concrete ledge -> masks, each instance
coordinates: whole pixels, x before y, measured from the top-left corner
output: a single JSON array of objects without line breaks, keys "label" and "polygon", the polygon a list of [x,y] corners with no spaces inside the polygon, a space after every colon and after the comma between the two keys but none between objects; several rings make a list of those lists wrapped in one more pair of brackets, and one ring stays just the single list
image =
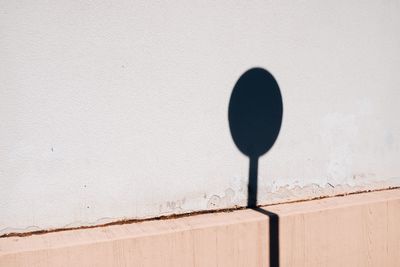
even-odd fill
[{"label": "concrete ledge", "polygon": [[[269,217],[261,212],[250,210],[240,210],[227,213],[213,213],[160,221],[148,221],[140,223],[59,232],[23,237],[9,237],[0,239],[0,266],[268,266],[270,261],[269,254]],[[279,215],[279,258],[280,266],[400,266],[400,189],[390,190],[337,197],[311,201],[271,206],[266,209]]]}]

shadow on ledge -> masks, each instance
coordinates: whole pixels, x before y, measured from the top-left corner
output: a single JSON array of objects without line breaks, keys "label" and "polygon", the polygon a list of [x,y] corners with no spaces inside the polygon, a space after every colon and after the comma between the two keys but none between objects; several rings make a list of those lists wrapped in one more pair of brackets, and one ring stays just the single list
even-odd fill
[{"label": "shadow on ledge", "polygon": [[270,266],[279,267],[279,218],[277,214],[265,210],[257,207],[258,173],[258,159],[272,148],[279,134],[281,126],[283,111],[283,106],[281,93],[278,85],[274,77],[267,70],[260,68],[254,68],[245,72],[238,80],[232,92],[229,104],[228,116],[230,129],[233,140],[238,149],[244,154],[249,157],[249,172],[248,195],[247,207],[264,214],[269,217]]}]

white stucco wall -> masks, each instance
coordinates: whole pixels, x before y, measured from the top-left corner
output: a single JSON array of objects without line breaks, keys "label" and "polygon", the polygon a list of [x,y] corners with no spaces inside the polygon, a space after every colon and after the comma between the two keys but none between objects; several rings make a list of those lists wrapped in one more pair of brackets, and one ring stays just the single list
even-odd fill
[{"label": "white stucco wall", "polygon": [[246,204],[248,160],[235,146],[230,136],[227,115],[230,94],[239,76],[248,69],[257,66],[265,68],[273,74],[279,83],[283,95],[284,115],[280,136],[271,151],[259,161],[259,203],[264,204],[317,196],[400,185],[400,1],[185,1],[167,3],[160,1],[16,1],[0,0],[0,233],[101,223],[124,218],[141,218]]}]

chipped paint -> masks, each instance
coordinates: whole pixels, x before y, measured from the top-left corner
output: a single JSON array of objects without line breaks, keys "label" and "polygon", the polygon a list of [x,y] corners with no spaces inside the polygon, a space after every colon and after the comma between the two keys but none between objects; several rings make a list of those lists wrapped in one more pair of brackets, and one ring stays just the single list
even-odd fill
[{"label": "chipped paint", "polygon": [[218,209],[226,207],[231,207],[232,205],[232,201],[235,195],[235,191],[230,188],[228,189],[226,189],[224,195],[221,197],[217,195],[214,195],[209,198],[207,205],[207,209]]},{"label": "chipped paint", "polygon": [[[146,218],[102,218],[91,223],[81,221],[72,223],[59,228],[53,227],[45,229],[35,226],[31,226],[23,229],[11,228],[0,229],[0,236],[9,236],[10,232],[12,236],[27,233],[42,233],[82,228],[90,228],[100,226],[106,226],[116,224],[121,224],[139,222],[149,220],[176,218],[176,216],[187,216],[195,214],[201,214],[216,211],[229,211],[231,210],[245,208],[245,203],[238,204],[233,201],[235,194],[234,190],[227,188],[222,196],[212,195],[208,200],[205,208],[199,211],[195,211],[185,210],[182,206],[185,200],[167,202],[166,206],[174,211],[164,212],[169,215],[155,216],[150,216]],[[357,193],[384,190],[389,190],[395,188],[400,188],[400,178],[395,178],[388,181],[380,182],[357,186],[337,185],[327,184],[323,187],[316,184],[311,184],[303,187],[297,186],[284,186],[280,187],[275,191],[267,192],[263,201],[258,204],[264,206],[302,201]]]}]

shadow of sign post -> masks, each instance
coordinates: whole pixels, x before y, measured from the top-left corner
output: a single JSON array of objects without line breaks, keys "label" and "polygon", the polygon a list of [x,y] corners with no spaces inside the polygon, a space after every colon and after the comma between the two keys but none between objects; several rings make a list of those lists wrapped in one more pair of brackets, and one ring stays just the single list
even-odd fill
[{"label": "shadow of sign post", "polygon": [[258,159],[272,148],[279,134],[282,122],[283,106],[281,93],[278,85],[274,77],[267,70],[260,68],[254,68],[245,72],[239,79],[235,85],[230,98],[228,116],[230,129],[233,140],[238,149],[244,154],[249,157],[249,172],[248,195],[247,207],[251,208],[268,216],[269,216],[270,250],[270,266],[279,266],[279,219],[278,215],[257,207],[258,173]]}]

